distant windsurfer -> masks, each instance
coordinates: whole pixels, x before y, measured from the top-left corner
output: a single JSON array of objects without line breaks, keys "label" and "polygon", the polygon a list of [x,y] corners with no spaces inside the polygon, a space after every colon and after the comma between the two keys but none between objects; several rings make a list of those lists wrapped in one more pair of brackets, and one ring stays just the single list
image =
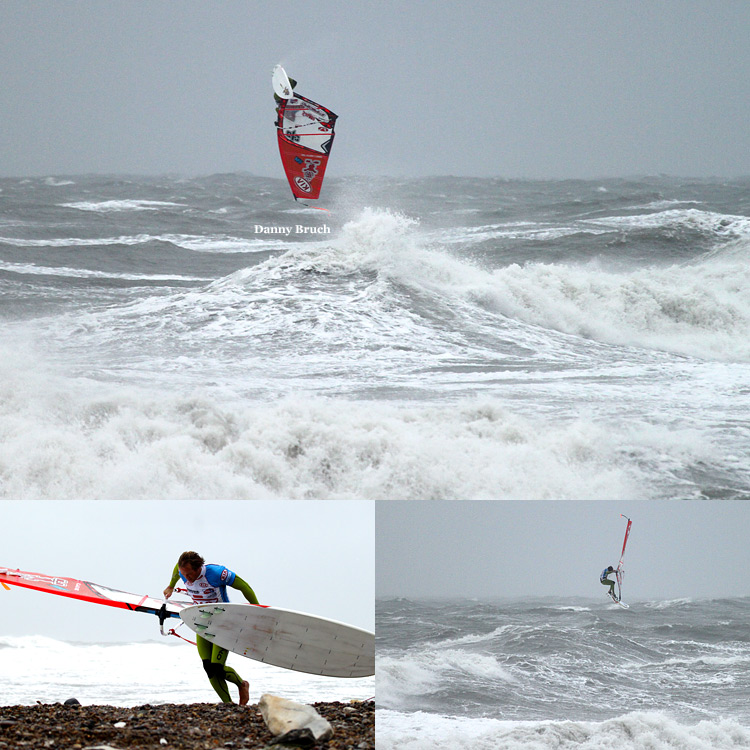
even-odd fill
[{"label": "distant windsurfer", "polygon": [[[188,593],[195,604],[229,601],[226,589],[229,586],[240,591],[249,603],[258,604],[258,600],[252,588],[242,579],[224,566],[212,564],[205,564],[205,560],[195,551],[186,551],[180,557],[175,567],[169,585],[164,591],[164,596],[168,599],[172,594],[178,579],[182,579]],[[239,688],[239,705],[246,705],[249,700],[249,683],[243,680],[235,670],[225,665],[229,651],[197,635],[197,648],[211,685],[224,703],[233,703],[226,682],[234,683]]]},{"label": "distant windsurfer", "polygon": [[608,576],[613,573],[615,573],[615,569],[610,565],[601,572],[600,578],[600,582],[604,585],[610,587],[608,593],[612,598],[613,600],[617,601],[617,598],[614,592],[616,581],[610,580]]}]

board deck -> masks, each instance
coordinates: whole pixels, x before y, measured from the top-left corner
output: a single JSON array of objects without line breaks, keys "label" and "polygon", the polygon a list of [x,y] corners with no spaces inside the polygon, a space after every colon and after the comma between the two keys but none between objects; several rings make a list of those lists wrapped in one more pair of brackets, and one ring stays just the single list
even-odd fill
[{"label": "board deck", "polygon": [[281,65],[277,65],[273,68],[272,77],[272,84],[274,91],[279,98],[288,99],[293,96],[293,91],[292,86],[287,74]]},{"label": "board deck", "polygon": [[247,604],[218,603],[188,607],[180,611],[180,617],[192,630],[202,637],[240,655],[275,666],[306,673],[336,677],[353,678],[374,675],[374,634],[355,627],[316,616],[279,608]]}]

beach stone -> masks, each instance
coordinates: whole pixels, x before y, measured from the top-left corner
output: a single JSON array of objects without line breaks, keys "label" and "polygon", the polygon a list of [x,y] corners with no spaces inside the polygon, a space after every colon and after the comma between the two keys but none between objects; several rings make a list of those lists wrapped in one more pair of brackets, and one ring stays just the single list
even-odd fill
[{"label": "beach stone", "polygon": [[[132,708],[103,705],[86,705],[72,709],[60,703],[26,706],[4,706],[0,708],[0,722],[8,722],[0,731],[0,750],[137,750],[159,750],[171,748],[182,750],[242,750],[278,750],[293,746],[287,743],[271,745],[273,738],[257,704],[245,706],[215,703],[189,704],[166,704],[150,708],[138,707]],[[331,750],[373,750],[375,737],[374,701],[360,703],[316,702],[310,706],[334,728],[335,735],[328,746]],[[287,733],[281,736],[299,749],[311,733]],[[126,722],[126,728],[114,728],[117,722]],[[315,743],[314,750],[327,745]]]},{"label": "beach stone", "polygon": [[286,743],[286,739],[290,732],[298,732],[289,738],[289,744],[298,743],[306,733],[298,730],[308,730],[315,742],[325,741],[331,738],[333,734],[333,729],[330,723],[319,714],[313,707],[269,694],[263,694],[259,702],[258,707],[269,730],[274,736],[278,738],[277,742]]},{"label": "beach stone", "polygon": [[292,730],[280,736],[274,738],[270,743],[271,746],[276,745],[282,745],[286,747],[291,747],[304,748],[311,747],[317,744],[314,736],[309,728]]}]

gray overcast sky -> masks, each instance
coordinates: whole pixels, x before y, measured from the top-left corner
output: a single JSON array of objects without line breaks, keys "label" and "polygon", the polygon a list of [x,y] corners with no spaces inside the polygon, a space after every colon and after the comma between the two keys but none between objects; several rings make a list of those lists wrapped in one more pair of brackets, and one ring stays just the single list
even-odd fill
[{"label": "gray overcast sky", "polygon": [[620,512],[634,520],[625,558],[626,577],[623,592],[623,601],[695,597],[750,596],[750,544],[750,503],[721,501],[637,502],[439,502],[381,503],[377,505],[376,590],[378,596],[432,597],[445,595],[487,598],[531,596],[602,597],[604,592],[597,578],[607,564],[618,565],[626,524]]},{"label": "gray overcast sky", "polygon": [[664,173],[694,176],[750,175],[750,4],[745,0],[505,0],[353,3],[342,0],[289,0],[266,4],[249,0],[112,0],[1,0],[0,5],[0,177],[105,172],[203,174],[244,170],[282,178],[276,144],[270,72],[279,61],[299,82],[298,91],[325,104],[341,115],[329,175],[456,175],[516,177],[593,177]]},{"label": "gray overcast sky", "polygon": [[[374,508],[372,502],[323,501],[183,502],[97,501],[79,502],[3,501],[0,505],[3,532],[0,550],[0,566],[82,579],[133,593],[161,596],[181,551],[194,548],[209,562],[224,564],[251,584],[260,602],[319,615],[374,630]],[[9,592],[0,588],[1,635],[43,635],[63,640],[104,641],[160,639],[157,618],[14,587]],[[244,602],[242,594],[230,590],[231,601]]]}]

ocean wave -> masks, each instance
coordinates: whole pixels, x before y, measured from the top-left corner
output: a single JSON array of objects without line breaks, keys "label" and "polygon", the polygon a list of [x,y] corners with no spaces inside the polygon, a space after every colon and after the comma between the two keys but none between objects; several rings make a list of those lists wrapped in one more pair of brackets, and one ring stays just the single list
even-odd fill
[{"label": "ocean wave", "polygon": [[[661,669],[665,667],[678,667],[687,668],[692,671],[697,667],[709,667],[712,673],[718,668],[723,668],[740,665],[750,664],[750,654],[736,654],[714,655],[703,654],[692,657],[671,657],[658,662],[640,662],[630,665],[633,669],[644,670]],[[723,675],[728,679],[728,675]]]},{"label": "ocean wave", "polygon": [[25,275],[64,277],[82,279],[114,279],[132,281],[165,282],[179,281],[184,282],[206,282],[211,280],[207,278],[164,274],[130,274],[100,271],[81,268],[71,268],[62,266],[54,267],[20,263],[10,263],[0,261],[0,270],[10,273]]},{"label": "ocean wave", "polygon": [[83,211],[108,213],[106,212],[140,211],[157,211],[166,208],[185,208],[186,204],[177,203],[166,201],[159,201],[139,199],[122,199],[118,200],[92,201],[80,201],[60,204],[61,207],[70,208]]},{"label": "ocean wave", "polygon": [[[555,359],[590,360],[592,342],[603,347],[621,346],[721,361],[750,361],[750,300],[743,290],[750,287],[750,246],[734,247],[721,254],[687,264],[612,272],[594,264],[512,264],[493,271],[430,245],[413,220],[393,212],[368,210],[342,228],[341,234],[330,241],[285,245],[285,251],[187,293],[138,300],[128,307],[107,312],[130,326],[165,329],[177,337],[187,324],[191,340],[204,333],[220,347],[239,336],[249,340],[272,336],[275,346],[304,352],[308,346],[317,352],[343,345],[372,357],[376,351],[398,358],[407,357],[409,349],[422,364],[426,355],[462,361],[472,356],[492,360],[499,355],[511,361],[521,346],[525,357],[543,356],[557,335]],[[224,252],[223,238],[164,235],[159,238],[198,252]],[[244,252],[274,250],[273,243],[247,241]],[[94,326],[103,332],[121,330],[116,320],[102,320]],[[229,239],[233,252],[244,248],[241,240]]]},{"label": "ocean wave", "polygon": [[48,186],[57,187],[67,186],[69,185],[73,185],[76,183],[72,180],[68,179],[61,179],[53,177],[48,177],[44,179],[44,184]]},{"label": "ocean wave", "polygon": [[[513,321],[613,345],[632,346],[717,360],[750,361],[750,301],[744,290],[750,287],[750,245],[734,246],[730,251],[688,264],[610,272],[594,263],[583,265],[532,263],[489,270],[430,246],[413,219],[387,211],[368,210],[345,226],[334,241],[294,249],[218,281],[211,287],[211,291],[267,289],[295,272],[342,275],[376,273],[362,302],[387,304],[391,315],[405,304],[418,303],[435,307],[438,319],[463,315],[465,326],[481,330],[494,323],[486,318],[488,312],[498,313]],[[398,289],[411,289],[410,300],[398,298]],[[294,288],[304,299],[309,283]],[[508,325],[496,318],[496,335]],[[420,310],[399,310],[409,316]],[[524,335],[534,337],[529,329]]]},{"label": "ocean wave", "polygon": [[442,244],[449,245],[459,245],[464,247],[497,239],[508,240],[552,241],[578,235],[586,234],[594,236],[609,234],[611,228],[576,224],[561,225],[557,223],[533,222],[525,222],[521,221],[443,230],[439,232],[433,232],[429,237]]},{"label": "ocean wave", "polygon": [[447,689],[457,680],[463,684],[477,680],[479,684],[516,683],[516,678],[492,655],[446,648],[427,648],[417,651],[411,651],[402,657],[384,655],[377,658],[377,675],[378,705],[394,708],[407,699]]},{"label": "ocean wave", "polygon": [[691,604],[695,601],[691,598],[684,597],[682,598],[643,603],[646,608],[657,609],[665,609],[676,608]]},{"label": "ocean wave", "polygon": [[140,235],[96,238],[77,238],[73,237],[45,239],[36,239],[5,237],[0,237],[0,243],[22,247],[55,247],[59,248],[76,247],[91,247],[115,245],[123,245],[127,246],[144,244],[160,238],[145,234]]},{"label": "ocean wave", "polygon": [[603,226],[624,229],[689,229],[710,236],[729,238],[743,238],[750,237],[750,217],[738,215],[730,215],[693,208],[676,208],[652,213],[623,216],[613,216],[581,220],[593,226]]},{"label": "ocean wave", "polygon": [[582,606],[566,605],[560,605],[551,607],[551,609],[564,612],[587,612],[591,611],[591,607]]},{"label": "ocean wave", "polygon": [[288,249],[292,243],[282,240],[235,237],[228,235],[150,234],[139,234],[110,237],[86,238],[71,237],[44,239],[35,239],[11,237],[0,237],[0,243],[17,247],[40,248],[71,248],[82,247],[135,246],[157,242],[168,243],[181,248],[201,253],[232,254],[254,253]]},{"label": "ocean wave", "polygon": [[284,250],[289,248],[290,242],[276,239],[247,238],[217,235],[198,236],[186,235],[167,235],[157,238],[162,240],[169,241],[178,246],[195,252],[223,254],[264,252],[272,250]]},{"label": "ocean wave", "polygon": [[502,625],[487,633],[472,633],[455,638],[449,638],[441,641],[441,646],[444,647],[454,645],[462,645],[479,643],[491,641],[507,632],[515,626],[512,625]]},{"label": "ocean wave", "polygon": [[[59,702],[75,696],[82,704],[104,704],[130,706],[146,704],[215,702],[216,696],[202,672],[194,647],[175,639],[129,643],[70,643],[40,636],[0,637],[0,645],[9,644],[7,648],[0,648],[0,693],[8,702],[25,705],[40,702]],[[243,664],[235,666],[252,685],[272,686],[272,690],[291,699],[307,703],[317,700],[344,700],[370,697],[374,692],[374,678],[360,679],[353,683],[272,667],[253,660],[240,659]]]},{"label": "ocean wave", "polygon": [[379,706],[400,706],[406,698],[429,695],[440,687],[440,678],[434,671],[429,663],[424,663],[408,657],[401,657],[383,656],[376,653],[377,700]]},{"label": "ocean wave", "polygon": [[488,718],[474,719],[444,716],[419,712],[408,714],[378,708],[376,715],[378,750],[498,750],[605,750],[672,750],[679,748],[686,750],[733,750],[750,747],[750,729],[734,721],[718,718],[691,724],[683,723],[663,713],[633,713],[600,722],[578,721],[535,721],[519,722]]},{"label": "ocean wave", "polygon": [[564,426],[543,425],[510,414],[490,402],[469,402],[447,410],[439,406],[357,402],[335,399],[286,398],[272,403],[233,401],[206,394],[183,395],[120,387],[111,390],[106,383],[50,378],[31,368],[12,373],[5,366],[0,391],[0,480],[0,495],[11,498],[177,498],[181,497],[367,499],[538,497],[565,498],[627,497],[645,492],[619,458],[608,431],[581,423]]},{"label": "ocean wave", "polygon": [[605,343],[641,347],[711,359],[733,361],[750,361],[750,301],[744,290],[750,286],[750,267],[746,261],[687,265],[614,273],[592,266],[551,265],[547,264],[512,265],[494,272],[493,284],[477,290],[485,302],[506,315],[533,324]]}]

